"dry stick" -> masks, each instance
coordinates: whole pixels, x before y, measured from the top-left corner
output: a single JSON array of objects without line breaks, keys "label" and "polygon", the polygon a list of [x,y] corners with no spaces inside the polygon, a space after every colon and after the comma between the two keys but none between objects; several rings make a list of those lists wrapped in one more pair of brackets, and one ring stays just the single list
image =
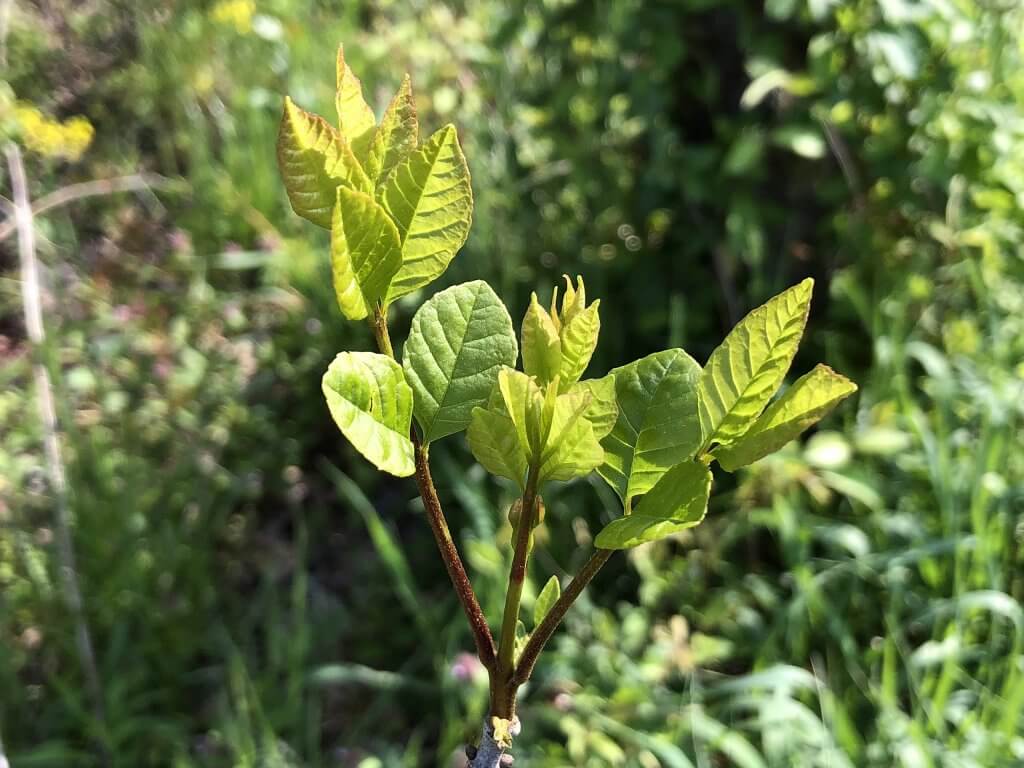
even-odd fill
[{"label": "dry stick", "polygon": [[[431,529],[447,571],[471,628],[479,659],[492,676],[496,667],[496,649],[490,629],[452,537],[432,480],[426,448],[413,427],[410,434],[414,446],[415,476]],[[395,359],[384,313],[379,307],[374,313],[371,324],[378,347],[383,354]]]},{"label": "dry stick", "polygon": [[[72,184],[57,190],[37,200],[31,207],[31,213],[33,217],[74,201],[90,197],[108,195],[123,192],[148,190],[168,184],[171,180],[155,174],[138,174]],[[14,232],[17,226],[16,221],[0,224],[0,243]]]},{"label": "dry stick", "polygon": [[96,720],[105,729],[103,693],[77,575],[71,532],[71,516],[65,472],[60,451],[57,422],[51,381],[44,355],[46,341],[42,315],[39,269],[36,259],[33,214],[28,195],[26,178],[20,152],[16,145],[10,143],[5,150],[11,176],[21,269],[23,308],[27,333],[33,358],[33,367],[39,412],[43,430],[45,458],[51,486],[56,502],[56,532],[57,552],[65,600],[75,625],[76,645],[88,692],[92,700]]}]

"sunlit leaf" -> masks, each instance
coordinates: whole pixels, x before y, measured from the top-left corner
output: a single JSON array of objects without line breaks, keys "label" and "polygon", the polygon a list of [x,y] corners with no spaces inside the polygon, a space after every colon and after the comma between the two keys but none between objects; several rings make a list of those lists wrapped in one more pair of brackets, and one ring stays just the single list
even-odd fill
[{"label": "sunlit leaf", "polygon": [[556,397],[551,425],[540,461],[541,465],[539,476],[540,481],[566,481],[583,476],[597,468],[604,461],[604,452],[591,423],[586,417],[590,407],[592,397],[585,387],[576,389]]},{"label": "sunlit leaf", "polygon": [[618,415],[613,429],[602,441],[606,461],[597,471],[619,495],[624,504],[633,497],[647,492],[669,468],[693,456],[702,441],[697,406],[697,382],[700,375],[700,366],[680,348],[655,353],[611,372],[614,377]]},{"label": "sunlit leaf", "polygon": [[343,46],[339,46],[337,54],[336,105],[341,133],[349,143],[359,160],[364,160],[372,138],[376,121],[373,111],[364,100],[361,81],[355,76],[345,61]]},{"label": "sunlit leaf", "polygon": [[448,125],[429,138],[424,145],[395,167],[384,183],[379,193],[384,205],[398,227],[402,242],[403,264],[391,287],[388,299],[392,301],[427,284],[442,274],[467,237],[471,223],[473,202],[468,167],[459,144],[454,126]]},{"label": "sunlit leaf", "polygon": [[394,168],[408,157],[416,148],[418,140],[418,124],[415,104],[412,95],[410,77],[406,75],[397,93],[388,107],[374,133],[368,149],[365,165],[366,173],[378,186],[382,184]]},{"label": "sunlit leaf", "polygon": [[322,380],[322,388],[331,414],[344,435],[362,455],[381,470],[397,476],[408,476],[414,473],[413,446],[409,436],[412,414],[412,390],[405,381],[401,367],[393,360],[383,355],[366,352],[342,352],[332,362]]},{"label": "sunlit leaf", "polygon": [[703,448],[710,448],[716,443],[726,445],[740,437],[756,419],[782,382],[794,356],[806,323],[814,280],[809,278],[785,291],[750,313],[736,325],[720,346],[712,353],[700,376],[699,391],[699,408]]},{"label": "sunlit leaf", "polygon": [[297,214],[324,228],[330,228],[337,187],[343,185],[360,191],[371,192],[372,186],[348,144],[338,131],[319,116],[301,109],[286,97],[277,143],[278,162],[288,196],[293,209]]},{"label": "sunlit leaf", "polygon": [[491,474],[507,478],[517,483],[520,489],[524,488],[528,462],[526,454],[522,447],[516,427],[506,410],[503,397],[498,387],[494,387],[486,407],[478,407],[473,409],[467,433],[467,437],[471,451],[478,462]]},{"label": "sunlit leaf", "polygon": [[601,441],[614,427],[618,414],[615,389],[615,376],[611,373],[599,379],[591,379],[578,382],[574,387],[583,389],[590,394],[591,399],[585,416],[592,426],[596,437]]},{"label": "sunlit leaf", "polygon": [[698,524],[706,513],[712,478],[710,470],[701,462],[687,461],[670,468],[640,501],[631,514],[615,520],[606,526],[595,539],[595,546],[604,549],[622,549],[663,538]]},{"label": "sunlit leaf", "polygon": [[437,294],[421,306],[414,317],[403,355],[403,367],[415,397],[415,414],[423,433],[424,442],[429,442],[464,429],[469,425],[473,409],[485,404],[497,381],[499,369],[514,365],[517,357],[517,345],[511,319],[503,303],[490,287],[481,280],[450,287]]},{"label": "sunlit leaf", "polygon": [[332,219],[331,240],[331,256],[333,283],[338,303],[344,315],[351,320],[358,320],[366,317],[385,296],[391,281],[401,265],[401,256],[397,230],[383,208],[369,195],[339,186]]},{"label": "sunlit leaf", "polygon": [[521,325],[523,365],[523,370],[527,375],[535,377],[542,385],[552,381],[559,373],[562,358],[559,332],[550,314],[540,304],[535,292],[531,297],[531,302]]},{"label": "sunlit leaf", "polygon": [[557,576],[551,576],[539,594],[534,604],[533,617],[534,627],[538,626],[548,614],[557,601],[560,595],[560,584]]},{"label": "sunlit leaf", "polygon": [[595,301],[589,307],[569,315],[568,321],[563,320],[560,333],[561,349],[561,365],[559,372],[562,389],[566,389],[578,380],[586,369],[595,350],[600,329],[599,308],[600,301]]},{"label": "sunlit leaf", "polygon": [[749,464],[777,450],[822,418],[840,402],[858,389],[854,383],[823,365],[818,365],[809,373],[799,379],[775,402],[771,404],[743,436],[733,444],[716,450],[714,456],[725,470],[732,471]]}]

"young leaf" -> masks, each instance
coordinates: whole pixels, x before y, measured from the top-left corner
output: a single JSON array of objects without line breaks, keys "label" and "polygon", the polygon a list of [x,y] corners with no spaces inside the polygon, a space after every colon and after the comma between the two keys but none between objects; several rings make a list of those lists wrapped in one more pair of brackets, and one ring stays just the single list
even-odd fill
[{"label": "young leaf", "polygon": [[778,400],[771,404],[744,435],[734,444],[716,449],[714,456],[723,468],[731,472],[776,451],[822,418],[840,402],[858,389],[857,385],[824,365],[818,365],[813,370],[796,381]]},{"label": "young leaf", "polygon": [[447,288],[425,302],[416,313],[404,351],[403,364],[407,378],[414,392],[415,414],[423,432],[424,442],[429,442],[464,429],[469,425],[473,409],[485,404],[497,381],[498,371],[504,366],[514,366],[517,356],[517,345],[511,319],[501,300],[484,281],[475,281]]},{"label": "young leaf", "polygon": [[595,546],[602,549],[623,549],[663,538],[698,524],[706,513],[712,478],[710,470],[703,463],[686,461],[671,468],[640,501],[633,513],[615,520],[602,529],[595,539]]},{"label": "young leaf", "polygon": [[472,216],[472,193],[468,167],[459,145],[454,125],[447,125],[429,138],[424,145],[395,167],[384,183],[379,194],[385,207],[398,226],[403,248],[403,264],[390,290],[388,300],[392,301],[427,284],[442,274],[468,235]]},{"label": "young leaf", "polygon": [[471,451],[478,462],[491,474],[507,478],[517,483],[521,490],[524,488],[528,462],[526,454],[522,447],[516,427],[506,410],[501,390],[496,386],[492,392],[486,407],[478,407],[473,409],[467,435]]},{"label": "young leaf", "polygon": [[568,393],[558,396],[555,402],[551,426],[541,458],[540,481],[554,480],[567,481],[587,474],[599,466],[604,459],[604,452],[591,424],[587,417],[591,404],[591,396],[585,388],[575,388]]},{"label": "young leaf", "polygon": [[560,584],[557,576],[551,576],[539,594],[534,604],[533,616],[534,628],[541,624],[543,620],[557,601],[560,595]]},{"label": "young leaf", "polygon": [[339,186],[332,219],[331,238],[331,255],[333,282],[338,303],[344,315],[351,320],[358,320],[366,317],[377,302],[383,300],[393,277],[401,266],[401,256],[397,230],[383,208],[368,195]]},{"label": "young leaf", "polygon": [[602,441],[606,461],[597,471],[619,495],[625,505],[632,497],[647,492],[669,468],[693,456],[702,441],[697,406],[697,384],[700,374],[700,366],[682,349],[671,349],[653,354],[627,365],[613,370],[618,416],[612,431]]},{"label": "young leaf", "polygon": [[332,362],[322,380],[322,388],[332,416],[344,435],[362,455],[381,470],[397,476],[408,476],[414,473],[413,445],[409,437],[412,414],[412,391],[404,379],[401,367],[393,360],[381,354],[365,352],[341,352]]},{"label": "young leaf", "polygon": [[286,97],[277,143],[278,162],[289,199],[295,213],[324,228],[330,228],[333,209],[336,202],[336,188],[341,185],[367,192],[372,191],[372,186],[344,138],[321,117],[301,109]]},{"label": "young leaf", "polygon": [[711,355],[701,374],[699,386],[699,406],[703,450],[715,444],[727,445],[740,437],[758,416],[782,382],[794,356],[806,323],[814,280],[808,278],[754,310],[736,325],[723,342]]},{"label": "young leaf", "polygon": [[337,56],[337,72],[336,105],[341,132],[352,147],[356,155],[361,161],[365,159],[367,150],[371,141],[376,121],[373,111],[364,100],[361,82],[352,72],[345,62],[343,46],[339,45]]},{"label": "young leaf", "polygon": [[508,367],[500,369],[498,376],[498,386],[504,401],[505,408],[515,427],[520,443],[521,448],[529,460],[539,456],[546,443],[554,413],[554,402],[546,402],[545,395],[532,377]]},{"label": "young leaf", "polygon": [[618,414],[618,407],[616,402],[615,379],[614,374],[609,374],[599,379],[592,379],[579,382],[573,389],[583,389],[591,396],[590,404],[585,415],[586,419],[591,423],[595,435],[600,441],[614,428]]},{"label": "young leaf", "polygon": [[524,317],[521,328],[522,340],[523,370],[527,375],[536,377],[540,384],[546,384],[558,375],[562,360],[561,344],[558,331],[551,316],[539,303],[536,293],[532,293],[529,307]]},{"label": "young leaf", "polygon": [[569,319],[563,319],[560,335],[561,345],[561,366],[558,370],[563,391],[579,380],[589,363],[596,346],[600,329],[600,321],[598,313],[600,301],[596,301],[588,307],[572,314],[565,312]]},{"label": "young leaf", "polygon": [[368,151],[365,166],[367,174],[379,187],[398,164],[406,159],[416,148],[418,140],[418,121],[412,94],[410,77],[406,75],[398,91],[385,112],[379,125],[374,132]]}]

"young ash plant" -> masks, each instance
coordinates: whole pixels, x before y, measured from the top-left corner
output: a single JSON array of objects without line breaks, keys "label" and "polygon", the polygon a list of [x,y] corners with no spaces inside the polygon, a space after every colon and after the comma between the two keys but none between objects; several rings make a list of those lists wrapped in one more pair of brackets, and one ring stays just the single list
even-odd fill
[{"label": "young ash plant", "polygon": [[[698,524],[705,515],[712,483],[711,462],[730,472],[772,453],[816,422],[857,387],[822,364],[800,378],[773,401],[790,366],[806,323],[813,282],[808,278],[751,312],[733,329],[703,367],[682,349],[660,351],[615,369],[601,378],[582,379],[599,338],[599,300],[588,304],[583,280],[568,280],[561,298],[556,290],[547,309],[534,293],[517,337],[507,308],[487,283],[476,280],[439,291],[418,307],[399,359],[386,324],[389,304],[439,278],[469,235],[473,204],[469,169],[451,124],[421,139],[408,75],[378,123],[339,47],[337,62],[337,126],[285,99],[277,158],[294,212],[331,232],[330,255],[337,302],[345,318],[370,322],[379,351],[346,351],[336,355],[321,382],[331,415],[350,443],[380,470],[401,477],[414,475],[442,558],[471,627],[478,655],[490,679],[490,712],[478,748],[472,750],[471,766],[497,766],[517,730],[516,693],[531,675],[542,649],[576,598],[615,551],[660,539]],[[515,534],[507,594],[497,642],[482,611],[449,530],[431,478],[429,452],[431,443],[465,431],[474,456],[488,472],[517,484],[521,495],[508,514]],[[595,471],[614,489],[622,503],[622,514],[597,534],[593,555],[565,588],[551,576],[535,601],[531,632],[526,633],[519,612],[535,529],[544,518],[543,488],[547,483],[571,481]]]}]

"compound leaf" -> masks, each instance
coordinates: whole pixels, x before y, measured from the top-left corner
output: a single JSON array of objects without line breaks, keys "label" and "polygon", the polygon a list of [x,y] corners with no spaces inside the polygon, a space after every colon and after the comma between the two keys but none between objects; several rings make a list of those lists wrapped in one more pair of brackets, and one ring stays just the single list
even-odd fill
[{"label": "compound leaf", "polygon": [[278,162],[289,199],[295,213],[324,228],[330,228],[333,210],[336,202],[336,188],[341,185],[367,192],[372,191],[372,186],[348,144],[339,132],[319,116],[301,109],[287,96],[277,142]]},{"label": "compound leaf", "polygon": [[381,470],[397,476],[408,476],[414,473],[413,445],[409,437],[411,423],[413,394],[403,375],[401,367],[393,360],[381,354],[365,352],[341,352],[332,362],[322,380],[322,388],[331,414],[344,435],[363,456]]},{"label": "compound leaf", "polygon": [[711,355],[701,374],[699,386],[699,404],[702,445],[705,450],[716,444],[727,445],[739,438],[756,419],[781,384],[794,356],[806,323],[814,280],[808,278],[754,310],[736,325],[723,342]]},{"label": "compound leaf", "polygon": [[427,284],[442,274],[467,237],[471,223],[473,200],[468,167],[459,144],[454,126],[448,125],[435,133],[418,149],[397,165],[385,181],[379,193],[384,205],[398,227],[402,242],[403,264],[391,287],[387,300],[392,301]]},{"label": "compound leaf", "polygon": [[669,468],[693,456],[702,442],[697,406],[697,385],[701,367],[682,349],[670,349],[650,355],[625,366],[613,370],[618,414],[614,427],[602,441],[606,459],[597,471],[619,495],[625,505],[633,497],[647,492]]},{"label": "compound leaf", "polygon": [[414,317],[404,352],[403,368],[414,393],[415,415],[423,432],[424,441],[429,442],[464,429],[469,425],[473,409],[485,404],[497,381],[499,369],[514,365],[517,357],[517,343],[510,316],[500,299],[484,281],[473,281],[441,291],[422,305]]},{"label": "compound leaf", "polygon": [[686,461],[670,468],[641,500],[632,514],[616,519],[603,528],[595,539],[595,546],[604,549],[625,549],[646,542],[658,540],[698,524],[706,513],[712,478],[710,470],[702,462]]},{"label": "compound leaf", "polygon": [[358,320],[366,317],[377,302],[383,300],[393,277],[401,266],[401,255],[397,229],[381,206],[371,196],[339,186],[332,218],[331,239],[331,258],[333,283],[338,303],[344,315],[351,320]]},{"label": "compound leaf", "polygon": [[857,390],[856,384],[824,365],[818,365],[813,370],[796,381],[778,400],[771,404],[743,436],[734,444],[717,449],[714,454],[720,465],[729,472],[734,471],[776,451],[822,418],[840,402]]}]

